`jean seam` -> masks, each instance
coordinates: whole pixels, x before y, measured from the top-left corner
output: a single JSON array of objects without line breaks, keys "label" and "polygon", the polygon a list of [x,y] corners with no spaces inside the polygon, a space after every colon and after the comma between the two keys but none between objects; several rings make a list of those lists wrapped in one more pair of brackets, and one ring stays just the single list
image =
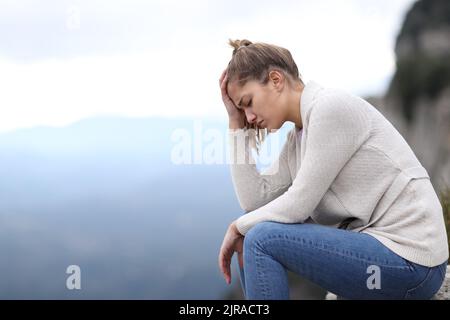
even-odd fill
[{"label": "jean seam", "polygon": [[[380,264],[379,261],[375,260],[371,260],[363,259],[352,256],[341,254],[340,252],[332,251],[326,249],[322,247],[312,244],[311,244],[314,249],[317,249],[325,252],[329,254],[333,254],[341,257],[360,262],[371,264],[377,264],[377,266],[387,268],[392,268],[405,269],[410,270],[409,266],[405,265],[406,266],[397,266]],[[282,239],[284,240],[288,240],[295,243],[299,243],[302,246],[307,246],[309,245],[301,240],[299,241],[300,238],[277,237],[271,237],[269,236],[268,238],[264,238],[262,241]]]},{"label": "jean seam", "polygon": [[[268,294],[268,288],[266,278],[266,276],[263,271],[262,273],[263,268],[261,268],[262,263],[260,263],[261,259],[261,253],[260,255],[257,251],[255,254],[256,258],[255,257],[256,263],[256,267],[261,270],[260,276],[261,276],[260,282],[259,282],[261,286],[261,292],[265,299],[266,298],[267,299],[269,295]],[[256,271],[258,275],[259,276],[258,272],[259,270]]]}]

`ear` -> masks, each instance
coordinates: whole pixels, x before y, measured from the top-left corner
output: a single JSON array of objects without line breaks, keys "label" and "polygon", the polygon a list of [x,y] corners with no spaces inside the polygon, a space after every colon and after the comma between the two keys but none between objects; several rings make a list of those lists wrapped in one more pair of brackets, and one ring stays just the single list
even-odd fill
[{"label": "ear", "polygon": [[285,78],[283,74],[277,70],[273,70],[269,72],[269,80],[272,85],[277,89],[281,90],[283,88],[284,84]]}]

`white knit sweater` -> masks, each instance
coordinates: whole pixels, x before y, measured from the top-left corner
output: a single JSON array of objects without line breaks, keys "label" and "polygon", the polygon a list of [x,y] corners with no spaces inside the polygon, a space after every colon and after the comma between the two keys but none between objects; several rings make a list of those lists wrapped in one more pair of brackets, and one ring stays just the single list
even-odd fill
[{"label": "white knit sweater", "polygon": [[[243,235],[258,222],[271,221],[286,223],[315,223],[370,234],[403,258],[425,266],[435,266],[448,259],[448,244],[441,205],[427,173],[405,140],[388,120],[375,108],[363,99],[338,90],[325,88],[311,81],[305,87],[301,97],[301,113],[303,128],[300,136],[297,126],[290,131],[279,157],[272,167],[260,173],[257,169],[248,144],[248,129],[228,130],[232,164],[230,164],[232,179],[240,205],[246,213],[237,219],[237,228]],[[239,162],[233,157],[237,155],[243,161]]]}]

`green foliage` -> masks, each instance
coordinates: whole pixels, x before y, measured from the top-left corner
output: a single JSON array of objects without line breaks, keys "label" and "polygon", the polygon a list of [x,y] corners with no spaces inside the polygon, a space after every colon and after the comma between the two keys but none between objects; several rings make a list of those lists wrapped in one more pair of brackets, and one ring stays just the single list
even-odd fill
[{"label": "green foliage", "polygon": [[443,191],[440,192],[440,198],[443,209],[443,213],[446,227],[447,231],[447,238],[449,245],[449,249],[450,247],[450,187],[446,187]]}]

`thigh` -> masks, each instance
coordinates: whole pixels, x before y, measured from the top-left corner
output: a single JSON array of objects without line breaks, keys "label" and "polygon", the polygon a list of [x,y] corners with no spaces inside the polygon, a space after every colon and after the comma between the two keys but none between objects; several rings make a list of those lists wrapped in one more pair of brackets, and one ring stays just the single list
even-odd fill
[{"label": "thigh", "polygon": [[274,222],[262,222],[253,227],[246,235],[244,242],[244,255],[249,254],[255,250],[259,250],[271,256],[289,270],[333,293],[344,298],[355,299],[403,299],[407,291],[423,280],[425,270],[417,270],[412,263],[396,254],[370,235],[314,224],[286,224]]}]

